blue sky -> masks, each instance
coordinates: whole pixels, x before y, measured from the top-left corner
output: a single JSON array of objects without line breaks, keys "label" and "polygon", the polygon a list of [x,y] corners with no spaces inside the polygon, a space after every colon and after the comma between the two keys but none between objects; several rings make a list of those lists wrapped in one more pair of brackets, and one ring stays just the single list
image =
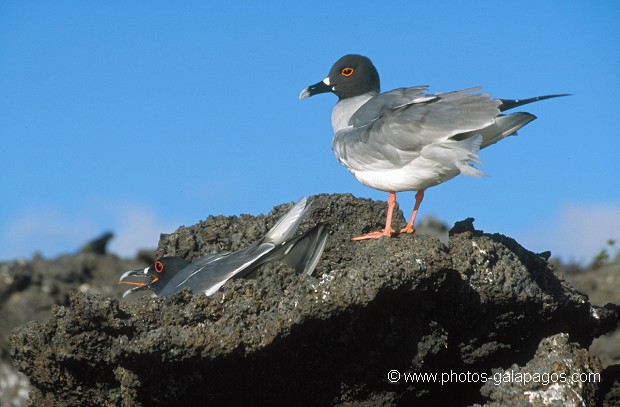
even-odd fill
[{"label": "blue sky", "polygon": [[[611,238],[620,238],[620,136],[618,126],[620,83],[620,3],[616,1],[425,2],[401,1],[379,6],[376,1],[340,2],[229,2],[216,6],[208,2],[32,1],[0,2],[0,134],[2,158],[0,162],[0,259],[28,257],[38,251],[48,257],[75,250],[86,240],[108,229],[117,233],[110,249],[129,256],[139,247],[155,247],[160,233],[169,233],[181,225],[191,225],[211,214],[266,213],[275,205],[318,193],[352,193],[356,196],[385,200],[387,195],[361,185],[335,159],[331,150],[331,109],[337,97],[325,94],[301,102],[297,98],[301,89],[324,78],[334,61],[346,53],[369,55],[380,72],[383,91],[404,86],[429,85],[432,93],[479,86],[497,98],[522,98],[553,93],[571,93],[575,96],[536,103],[523,108],[539,117],[518,134],[481,152],[483,170],[491,176],[479,179],[461,176],[427,191],[420,216],[432,214],[449,223],[472,216],[478,228],[511,236],[533,251],[549,250],[566,260],[588,260]],[[413,206],[413,193],[401,193],[397,199],[407,214]]]}]

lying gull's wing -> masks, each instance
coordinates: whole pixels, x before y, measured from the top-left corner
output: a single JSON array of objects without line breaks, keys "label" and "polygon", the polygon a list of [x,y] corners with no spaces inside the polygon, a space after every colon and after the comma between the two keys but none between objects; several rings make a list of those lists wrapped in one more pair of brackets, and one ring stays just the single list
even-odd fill
[{"label": "lying gull's wing", "polygon": [[274,243],[274,245],[278,245],[291,238],[295,233],[299,225],[306,215],[311,205],[307,203],[307,198],[303,197],[283,216],[278,220],[274,226],[270,229],[262,240],[262,241]]},{"label": "lying gull's wing", "polygon": [[274,245],[270,243],[265,243],[255,242],[249,246],[233,253],[209,255],[201,257],[195,260],[184,269],[177,273],[160,291],[159,295],[167,295],[178,291],[186,287],[190,287],[194,293],[204,292],[208,295],[215,293],[218,289],[230,279],[234,277],[242,277],[251,271],[254,264],[262,259],[269,251],[273,250]]}]

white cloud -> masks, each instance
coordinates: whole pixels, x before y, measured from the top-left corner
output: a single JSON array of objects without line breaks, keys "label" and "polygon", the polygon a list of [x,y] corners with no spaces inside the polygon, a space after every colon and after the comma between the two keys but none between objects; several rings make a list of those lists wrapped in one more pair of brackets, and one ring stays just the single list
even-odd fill
[{"label": "white cloud", "polygon": [[49,207],[22,214],[0,230],[0,260],[8,260],[18,258],[29,258],[38,251],[48,258],[65,253],[75,253],[88,241],[107,231],[114,232],[114,237],[110,243],[109,250],[125,257],[133,257],[139,249],[156,248],[160,233],[171,233],[181,224],[172,220],[165,220],[158,216],[151,207],[134,203],[126,204],[117,203],[89,209],[89,212],[83,210],[78,213],[67,214],[58,208]]},{"label": "white cloud", "polygon": [[558,257],[565,261],[577,262],[585,265],[591,262],[595,255],[606,246],[608,239],[616,239],[620,241],[620,205],[613,203],[571,203],[561,206],[554,216],[546,222],[531,229],[515,233],[514,238],[526,248],[533,251],[541,251],[550,250],[553,256]]},{"label": "white cloud", "polygon": [[74,242],[85,243],[87,239],[94,237],[100,232],[93,221],[88,217],[80,215],[67,216],[55,208],[48,207],[46,208],[39,208],[36,212],[24,213],[9,224],[0,235],[1,246],[0,251],[0,259],[12,259],[20,257],[30,258],[36,251],[48,256],[79,249]]},{"label": "white cloud", "polygon": [[137,205],[124,205],[114,210],[116,228],[114,229],[115,237],[110,244],[110,250],[124,257],[129,257],[134,256],[139,249],[152,248],[156,248],[161,233],[172,233],[180,224],[164,220],[157,217],[153,210]]}]

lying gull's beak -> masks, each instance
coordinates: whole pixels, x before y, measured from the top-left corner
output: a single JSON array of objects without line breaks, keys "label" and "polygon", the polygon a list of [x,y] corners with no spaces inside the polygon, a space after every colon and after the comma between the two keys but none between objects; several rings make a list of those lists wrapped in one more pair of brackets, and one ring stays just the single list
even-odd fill
[{"label": "lying gull's beak", "polygon": [[144,269],[131,270],[124,273],[120,278],[118,283],[121,284],[133,285],[135,287],[128,290],[123,294],[123,298],[130,294],[136,292],[150,289],[149,285],[153,282],[151,281],[144,282],[128,281],[124,280],[131,279],[149,279],[149,276],[147,275],[148,267]]}]

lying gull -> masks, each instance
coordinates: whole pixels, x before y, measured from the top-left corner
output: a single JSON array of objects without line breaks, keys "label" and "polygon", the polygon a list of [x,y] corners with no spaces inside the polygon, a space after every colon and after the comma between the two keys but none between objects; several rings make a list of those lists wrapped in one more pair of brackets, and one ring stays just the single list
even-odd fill
[{"label": "lying gull", "polygon": [[[319,224],[301,235],[294,237],[298,227],[309,209],[306,198],[301,198],[287,214],[283,216],[263,238],[252,244],[235,252],[222,252],[206,255],[195,259],[191,262],[180,257],[175,256],[159,258],[150,266],[143,269],[128,271],[121,276],[119,282],[135,286],[124,293],[123,297],[138,291],[150,290],[159,296],[169,295],[186,287],[190,288],[194,294],[202,292],[209,296],[213,294],[231,278],[249,277],[260,266],[268,262],[282,261],[294,267],[297,273],[304,275],[311,275],[321,256],[327,240],[328,230],[326,224]],[[135,277],[143,281],[138,282],[132,281]]]}]

